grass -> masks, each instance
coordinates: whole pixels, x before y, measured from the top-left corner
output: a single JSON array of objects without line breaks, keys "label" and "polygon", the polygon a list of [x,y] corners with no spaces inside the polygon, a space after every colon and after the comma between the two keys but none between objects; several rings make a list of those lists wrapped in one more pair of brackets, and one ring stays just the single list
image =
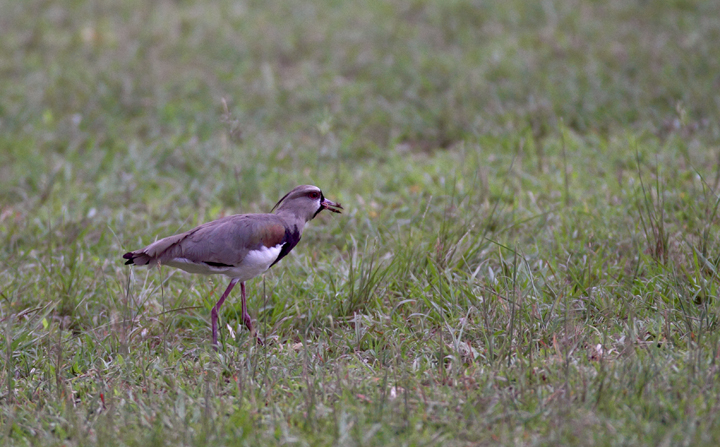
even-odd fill
[{"label": "grass", "polygon": [[[720,171],[719,6],[712,1],[500,2],[445,1],[333,2],[60,1],[0,2],[0,333],[0,429],[8,445],[716,445],[720,440],[718,299]],[[221,310],[221,352],[210,349],[209,310],[227,283],[221,278],[192,276],[168,269],[129,269],[120,255],[161,237],[230,213],[267,211],[290,187],[313,183],[348,210],[341,216],[323,214],[311,224],[297,248],[269,273],[248,283],[250,310],[268,344],[260,348],[242,327],[237,293]]]}]

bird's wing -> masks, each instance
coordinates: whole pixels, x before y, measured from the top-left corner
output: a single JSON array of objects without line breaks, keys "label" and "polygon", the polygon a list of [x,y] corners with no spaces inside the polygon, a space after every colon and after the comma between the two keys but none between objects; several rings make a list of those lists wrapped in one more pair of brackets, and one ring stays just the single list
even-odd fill
[{"label": "bird's wing", "polygon": [[177,258],[183,258],[194,263],[203,263],[219,266],[238,266],[250,250],[256,250],[265,247],[274,247],[285,243],[287,239],[287,232],[282,220],[278,216],[270,214],[256,214],[254,215],[237,215],[225,217],[199,226],[187,232],[171,236],[157,241],[140,250],[128,253],[124,257],[131,264],[143,265],[148,264],[165,263]]}]

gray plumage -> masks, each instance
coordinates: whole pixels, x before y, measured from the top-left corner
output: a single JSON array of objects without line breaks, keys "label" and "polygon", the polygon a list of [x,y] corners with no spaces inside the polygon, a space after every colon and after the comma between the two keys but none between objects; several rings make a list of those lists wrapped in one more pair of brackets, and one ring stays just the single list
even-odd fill
[{"label": "gray plumage", "polygon": [[285,237],[288,228],[295,229],[301,237],[305,222],[289,222],[281,217],[273,214],[246,214],[229,216],[201,225],[189,231],[159,240],[138,251],[132,253],[132,258],[127,261],[135,265],[146,265],[165,264],[177,267],[192,273],[223,274],[232,278],[244,276],[227,267],[236,267],[241,265],[251,250],[267,249],[291,242]]}]

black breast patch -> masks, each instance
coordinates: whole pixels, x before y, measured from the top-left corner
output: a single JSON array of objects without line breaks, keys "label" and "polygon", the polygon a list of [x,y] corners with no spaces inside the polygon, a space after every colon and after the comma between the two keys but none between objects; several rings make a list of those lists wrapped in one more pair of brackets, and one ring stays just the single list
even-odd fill
[{"label": "black breast patch", "polygon": [[293,226],[292,231],[289,227],[285,229],[285,235],[282,241],[283,245],[279,254],[277,258],[270,266],[271,267],[277,263],[289,253],[297,244],[300,240],[301,236],[297,226]]}]

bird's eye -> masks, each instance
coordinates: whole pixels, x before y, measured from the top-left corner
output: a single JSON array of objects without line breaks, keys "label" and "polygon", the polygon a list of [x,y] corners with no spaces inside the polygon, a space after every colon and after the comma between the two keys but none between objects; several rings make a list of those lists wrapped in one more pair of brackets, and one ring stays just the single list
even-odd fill
[{"label": "bird's eye", "polygon": [[314,192],[314,191],[309,193],[309,197],[312,199],[318,199],[320,195],[319,194],[318,192]]}]

